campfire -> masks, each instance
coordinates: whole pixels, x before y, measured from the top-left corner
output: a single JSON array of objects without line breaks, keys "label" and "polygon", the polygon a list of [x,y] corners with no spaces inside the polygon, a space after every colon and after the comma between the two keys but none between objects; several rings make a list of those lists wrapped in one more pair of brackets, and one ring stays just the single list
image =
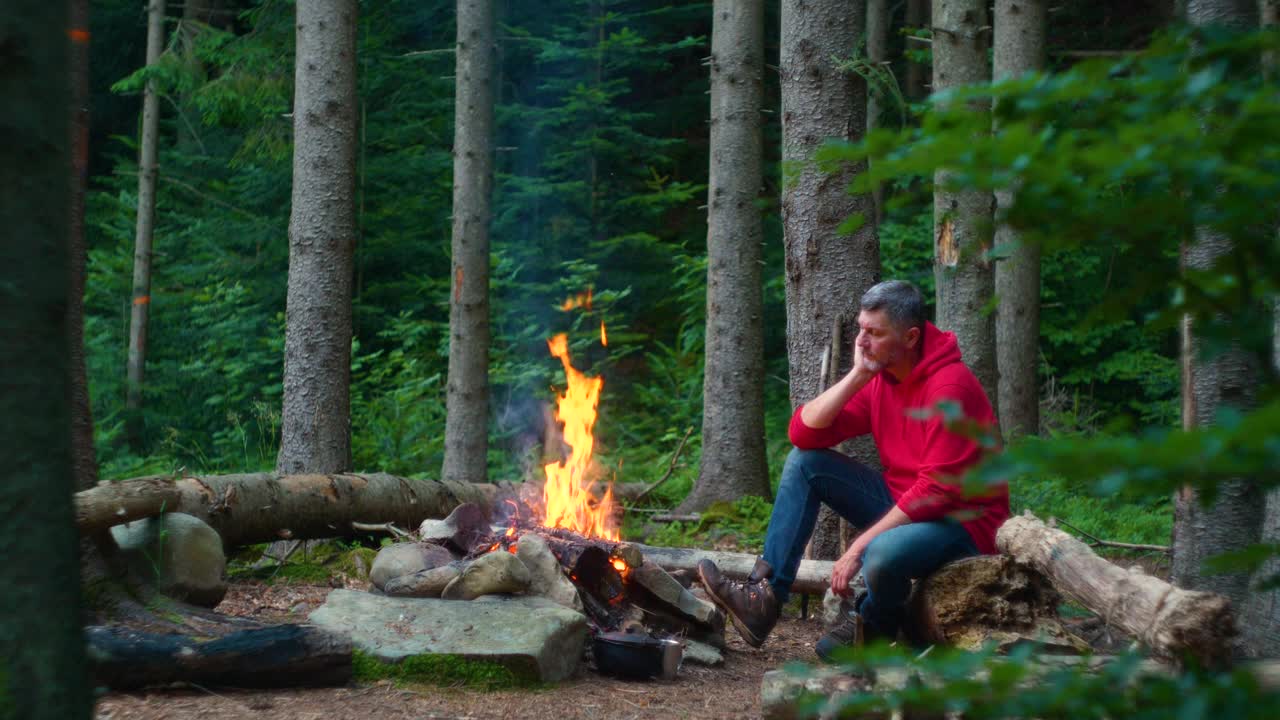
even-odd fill
[{"label": "campfire", "polygon": [[[690,638],[723,648],[724,618],[722,613],[656,564],[646,564],[641,550],[620,540],[620,507],[615,503],[611,483],[600,488],[593,473],[594,429],[604,378],[587,376],[572,365],[567,334],[559,334],[548,340],[549,353],[563,365],[567,385],[557,396],[556,422],[563,426],[564,453],[544,464],[545,481],[540,493],[528,487],[501,502],[501,517],[491,518],[477,505],[460,505],[446,520],[427,520],[419,530],[423,542],[449,553],[437,553],[426,569],[385,581],[381,588],[389,595],[470,599],[495,592],[540,595],[584,613],[595,640],[597,666],[605,670],[601,653],[617,653],[620,641],[655,649],[666,658],[670,675],[671,646]],[[590,292],[566,300],[561,309],[590,308]],[[600,323],[600,342],[607,343],[606,327]]]}]

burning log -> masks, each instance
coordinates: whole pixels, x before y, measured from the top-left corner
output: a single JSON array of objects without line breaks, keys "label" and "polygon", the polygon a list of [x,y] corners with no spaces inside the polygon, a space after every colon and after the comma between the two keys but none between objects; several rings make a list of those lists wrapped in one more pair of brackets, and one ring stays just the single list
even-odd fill
[{"label": "burning log", "polygon": [[996,535],[999,550],[1045,574],[1058,590],[1100,616],[1108,625],[1120,628],[1140,641],[1160,657],[1177,660],[1190,655],[1211,666],[1225,664],[1231,656],[1231,641],[1236,634],[1230,601],[1214,593],[1183,590],[1137,569],[1125,570],[1099,557],[1084,543],[1062,531],[1049,527],[1029,513],[1006,521]]}]

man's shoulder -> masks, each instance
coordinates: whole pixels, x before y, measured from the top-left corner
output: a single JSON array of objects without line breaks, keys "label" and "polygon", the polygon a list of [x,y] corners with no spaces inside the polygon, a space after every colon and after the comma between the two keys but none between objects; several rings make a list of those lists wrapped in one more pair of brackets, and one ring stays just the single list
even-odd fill
[{"label": "man's shoulder", "polygon": [[962,362],[957,361],[938,368],[925,379],[924,388],[927,395],[937,395],[941,397],[954,397],[961,399],[970,394],[975,392],[985,397],[981,384],[970,368]]}]

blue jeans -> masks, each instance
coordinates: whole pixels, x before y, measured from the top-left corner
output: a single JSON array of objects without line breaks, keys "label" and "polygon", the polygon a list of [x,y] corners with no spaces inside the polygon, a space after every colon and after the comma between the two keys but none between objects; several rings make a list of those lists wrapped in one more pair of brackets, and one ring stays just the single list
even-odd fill
[{"label": "blue jeans", "polygon": [[[780,605],[786,602],[806,545],[814,529],[820,503],[824,503],[856,527],[864,530],[879,520],[894,504],[881,474],[834,450],[792,450],[786,461],[768,527],[763,557],[773,569],[772,586]],[[862,571],[869,592],[858,609],[864,621],[879,631],[893,636],[900,627],[912,579],[922,578],[951,560],[979,554],[967,530],[955,521],[945,519],[897,526],[872,539],[864,554]]]}]

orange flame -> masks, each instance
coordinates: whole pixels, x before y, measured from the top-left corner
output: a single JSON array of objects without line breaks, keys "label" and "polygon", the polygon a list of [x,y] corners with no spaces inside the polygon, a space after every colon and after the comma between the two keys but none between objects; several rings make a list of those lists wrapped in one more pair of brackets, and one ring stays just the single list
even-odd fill
[{"label": "orange flame", "polygon": [[608,343],[607,338],[606,328],[603,319],[600,324],[600,331],[601,345],[607,347]]},{"label": "orange flame", "polygon": [[589,312],[592,308],[592,290],[588,289],[587,291],[568,298],[561,303],[560,309],[563,311],[569,311],[581,307],[585,307]]},{"label": "orange flame", "polygon": [[567,380],[567,390],[558,399],[556,419],[564,424],[564,440],[572,450],[567,460],[545,464],[546,482],[544,486],[545,525],[564,528],[588,536],[616,540],[621,538],[612,518],[613,497],[611,485],[599,502],[592,492],[595,482],[587,477],[594,445],[593,429],[603,378],[587,377],[570,364],[567,334],[558,334],[547,342],[551,354],[561,360]]}]

